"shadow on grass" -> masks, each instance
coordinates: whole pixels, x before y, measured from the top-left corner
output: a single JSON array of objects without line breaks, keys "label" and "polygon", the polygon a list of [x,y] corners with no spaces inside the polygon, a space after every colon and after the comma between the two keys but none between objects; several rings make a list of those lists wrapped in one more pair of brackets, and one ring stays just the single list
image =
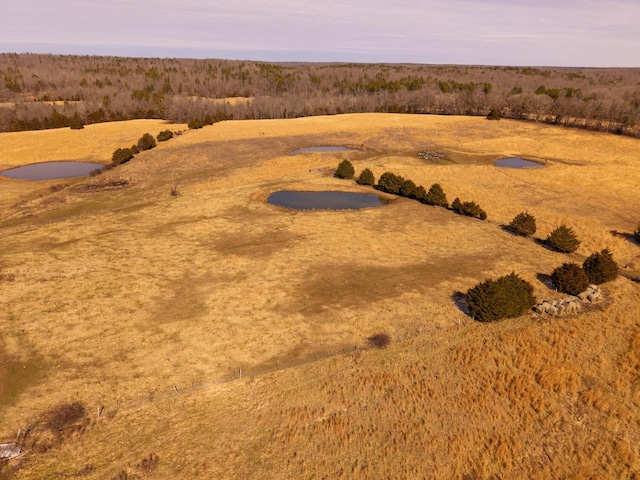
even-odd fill
[{"label": "shadow on grass", "polygon": [[542,283],[550,290],[554,291],[556,290],[551,278],[551,276],[543,273],[536,273],[536,278]]},{"label": "shadow on grass", "polygon": [[467,303],[467,296],[464,292],[456,291],[451,296],[452,300],[458,309],[460,311],[468,317],[471,318]]},{"label": "shadow on grass", "polygon": [[615,230],[611,230],[610,233],[614,236],[619,238],[623,238],[632,243],[636,245],[640,246],[640,240],[637,239],[633,233],[623,232],[622,232]]}]

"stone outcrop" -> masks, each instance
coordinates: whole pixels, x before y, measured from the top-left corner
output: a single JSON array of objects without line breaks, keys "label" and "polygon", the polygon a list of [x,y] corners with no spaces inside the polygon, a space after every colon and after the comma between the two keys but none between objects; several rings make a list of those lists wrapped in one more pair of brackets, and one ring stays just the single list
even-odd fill
[{"label": "stone outcrop", "polygon": [[553,316],[559,316],[569,314],[579,313],[582,308],[582,303],[595,303],[602,298],[602,291],[595,285],[589,285],[587,289],[576,296],[568,296],[558,300],[548,300],[540,302],[534,308],[534,312],[542,314],[547,314]]}]

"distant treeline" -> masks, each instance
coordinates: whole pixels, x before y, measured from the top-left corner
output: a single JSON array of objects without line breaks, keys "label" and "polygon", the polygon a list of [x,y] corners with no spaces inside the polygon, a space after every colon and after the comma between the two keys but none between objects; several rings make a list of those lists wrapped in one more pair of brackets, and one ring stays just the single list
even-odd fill
[{"label": "distant treeline", "polygon": [[[83,124],[140,118],[160,118],[183,123],[206,116],[239,119],[287,118],[344,113],[379,112],[486,116],[491,111],[500,117],[544,122],[636,136],[640,136],[640,69],[549,68],[396,64],[294,63],[270,63],[250,61],[205,60],[16,54],[0,54],[0,131],[50,128],[75,125],[79,117]],[[221,98],[241,97],[251,100],[226,102]]]}]

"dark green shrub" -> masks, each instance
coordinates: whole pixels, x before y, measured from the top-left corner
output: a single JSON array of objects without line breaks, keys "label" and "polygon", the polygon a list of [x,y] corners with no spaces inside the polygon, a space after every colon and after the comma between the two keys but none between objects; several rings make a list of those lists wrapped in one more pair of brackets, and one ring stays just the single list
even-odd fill
[{"label": "dark green shrub", "polygon": [[501,117],[499,112],[497,110],[493,109],[492,108],[486,117],[487,120],[500,120]]},{"label": "dark green shrub", "polygon": [[452,204],[452,209],[458,214],[476,218],[483,220],[487,218],[486,212],[481,208],[474,201],[462,202],[457,197]]},{"label": "dark green shrub", "polygon": [[411,198],[415,198],[415,195],[417,187],[415,183],[411,180],[409,179],[402,182],[402,183],[400,187],[399,194],[404,197]]},{"label": "dark green shrub", "polygon": [[551,279],[553,284],[558,291],[572,295],[577,295],[586,289],[589,284],[589,279],[583,269],[577,263],[564,263],[563,265],[557,268],[552,272]]},{"label": "dark green shrub", "polygon": [[119,165],[127,162],[133,158],[134,154],[130,148],[119,148],[113,152],[112,159],[112,163],[115,165]]},{"label": "dark green shrub", "polygon": [[360,173],[360,174],[357,180],[357,183],[361,185],[365,185],[372,186],[375,184],[375,178],[373,173],[370,169],[366,168]]},{"label": "dark green shrub", "polygon": [[395,194],[399,194],[401,185],[404,181],[403,177],[396,175],[390,172],[384,172],[381,176],[378,182],[377,188],[382,191],[389,193]]},{"label": "dark green shrub", "polygon": [[440,185],[436,183],[431,186],[424,199],[424,202],[430,205],[441,206],[447,208],[449,204],[447,200],[446,195]]},{"label": "dark green shrub", "polygon": [[204,127],[202,120],[198,119],[193,119],[189,121],[187,125],[189,129],[199,129]]},{"label": "dark green shrub", "polygon": [[135,155],[139,153],[140,149],[139,149],[137,144],[133,144],[131,148],[132,153]]},{"label": "dark green shrub", "polygon": [[69,125],[70,129],[72,129],[79,130],[84,128],[84,124],[79,114],[76,112],[69,120]]},{"label": "dark green shrub", "polygon": [[533,286],[513,272],[511,274],[501,277],[496,280],[488,279],[472,288],[467,293],[467,303],[470,315],[478,321],[489,322],[505,318],[518,317],[535,305],[536,300],[533,294]]},{"label": "dark green shrub", "polygon": [[345,179],[352,179],[355,173],[355,170],[351,162],[347,160],[343,160],[338,166],[334,174],[335,177]]},{"label": "dark green shrub", "polygon": [[156,141],[153,136],[148,133],[145,133],[138,141],[137,145],[140,150],[141,151],[148,150],[154,148],[156,145]]},{"label": "dark green shrub", "polygon": [[614,260],[612,254],[608,249],[605,249],[600,252],[593,254],[586,259],[583,264],[583,268],[590,282],[594,284],[601,284],[616,279],[618,275],[618,265]]},{"label": "dark green shrub", "polygon": [[378,333],[368,338],[370,345],[379,348],[386,348],[391,342],[391,338],[389,334],[385,333]]},{"label": "dark green shrub", "polygon": [[507,227],[508,230],[517,235],[528,237],[535,234],[537,228],[536,223],[535,217],[527,212],[521,212],[515,217]]},{"label": "dark green shrub", "polygon": [[170,140],[174,136],[172,131],[168,130],[164,130],[164,131],[159,132],[156,138],[160,142]]},{"label": "dark green shrub", "polygon": [[568,227],[565,225],[561,225],[550,233],[545,242],[546,245],[553,249],[563,253],[570,253],[576,250],[579,246],[581,242],[578,240],[576,235],[572,228]]},{"label": "dark green shrub", "polygon": [[421,185],[419,185],[416,189],[414,198],[419,201],[426,204],[425,200],[427,193],[426,189]]}]

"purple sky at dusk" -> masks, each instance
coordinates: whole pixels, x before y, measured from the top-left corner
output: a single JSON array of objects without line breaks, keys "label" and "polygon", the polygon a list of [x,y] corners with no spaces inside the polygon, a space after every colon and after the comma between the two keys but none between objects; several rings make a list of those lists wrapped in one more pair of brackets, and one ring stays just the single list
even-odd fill
[{"label": "purple sky at dusk", "polygon": [[317,61],[515,65],[547,66],[640,67],[640,0],[326,0],[322,1],[288,0],[180,0],[0,0],[0,52],[22,52],[97,55],[245,59],[275,61]]}]

